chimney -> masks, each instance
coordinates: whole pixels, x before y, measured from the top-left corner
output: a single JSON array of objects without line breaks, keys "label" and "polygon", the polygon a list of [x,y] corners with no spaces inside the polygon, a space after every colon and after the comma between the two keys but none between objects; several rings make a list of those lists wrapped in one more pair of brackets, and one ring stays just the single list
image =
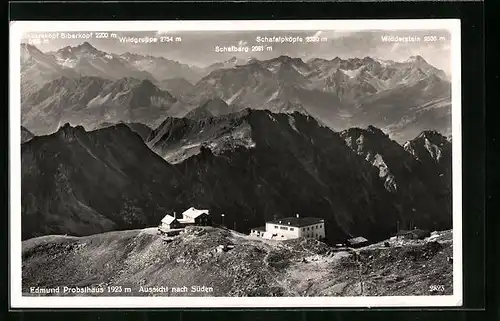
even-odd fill
[{"label": "chimney", "polygon": [[176,212],[175,211],[173,212],[174,216],[173,214],[175,220],[176,218]]},{"label": "chimney", "polygon": [[296,217],[299,218],[299,214],[297,212]]}]

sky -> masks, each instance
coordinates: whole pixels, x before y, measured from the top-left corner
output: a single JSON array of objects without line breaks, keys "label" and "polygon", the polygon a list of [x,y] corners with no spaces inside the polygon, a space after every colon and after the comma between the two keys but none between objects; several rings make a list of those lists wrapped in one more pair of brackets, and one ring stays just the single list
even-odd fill
[{"label": "sky", "polygon": [[[116,37],[110,32],[107,39],[97,39],[95,31],[89,39],[61,39],[63,34],[89,34],[84,32],[59,32],[57,36],[52,32],[41,32],[26,34],[23,38],[23,42],[31,42],[41,50],[45,52],[54,51],[66,46],[75,46],[87,41],[99,50],[120,54],[126,52],[136,53],[145,55],[160,56],[187,64],[203,67],[220,61],[224,61],[234,57],[245,59],[249,58],[268,59],[283,55],[300,58],[306,61],[312,58],[332,59],[338,57],[343,59],[368,56],[384,60],[404,61],[411,56],[420,55],[429,63],[449,74],[451,73],[451,43],[450,35],[447,30],[383,31],[369,31],[365,30],[355,31],[318,30],[318,31],[163,31],[113,32]],[[239,46],[251,48],[259,45],[264,45],[265,50],[260,52],[216,52],[215,47]],[[302,38],[303,42],[289,43],[262,43],[257,41],[259,37],[274,37],[283,37]],[[131,37],[156,39],[157,43],[124,43],[119,41],[124,37]],[[406,38],[398,41],[383,41],[383,36],[402,37],[410,37],[414,40],[419,36],[420,41],[410,41]],[[58,38],[45,40],[40,43],[34,38],[49,37],[49,33]],[[319,42],[306,42],[306,37],[318,37]],[[181,41],[162,42],[176,39]]]}]

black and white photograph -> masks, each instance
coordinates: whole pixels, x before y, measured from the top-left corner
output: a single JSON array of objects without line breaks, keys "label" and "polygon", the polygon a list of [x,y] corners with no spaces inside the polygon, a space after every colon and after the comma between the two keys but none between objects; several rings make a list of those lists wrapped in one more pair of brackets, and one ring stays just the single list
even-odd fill
[{"label": "black and white photograph", "polygon": [[460,306],[462,298],[461,260],[460,61],[460,23],[451,20],[246,21],[104,22],[15,22],[11,27],[11,82],[10,115],[11,151],[10,206],[12,303],[22,307],[75,307],[340,306]]}]

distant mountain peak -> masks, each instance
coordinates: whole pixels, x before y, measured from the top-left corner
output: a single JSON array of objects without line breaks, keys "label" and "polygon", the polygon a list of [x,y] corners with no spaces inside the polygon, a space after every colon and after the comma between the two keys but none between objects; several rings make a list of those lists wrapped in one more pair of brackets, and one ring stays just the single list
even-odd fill
[{"label": "distant mountain peak", "polygon": [[385,133],[380,129],[372,125],[368,125],[367,127],[367,131],[378,135],[385,136],[389,136]]},{"label": "distant mountain peak", "polygon": [[57,134],[61,137],[71,140],[78,134],[85,133],[86,131],[83,126],[79,125],[73,127],[70,123],[66,123],[62,126],[61,126],[57,132]]},{"label": "distant mountain peak", "polygon": [[410,56],[406,61],[406,62],[415,63],[427,63],[427,62],[423,57],[419,55],[414,55],[416,56]]},{"label": "distant mountain peak", "polygon": [[137,79],[130,77],[123,77],[119,79],[114,82],[118,85],[130,84],[137,83],[138,81]]},{"label": "distant mountain peak", "polygon": [[125,58],[136,59],[141,59],[146,57],[140,54],[134,53],[126,52],[120,55],[121,56]]},{"label": "distant mountain peak", "polygon": [[[434,162],[438,163],[445,162],[451,162],[451,139],[434,130],[425,130],[419,134],[416,138],[408,141],[404,144],[404,149],[413,155],[419,160],[430,159]],[[442,157],[447,154],[449,156]]]},{"label": "distant mountain peak", "polygon": [[219,116],[227,114],[231,112],[229,105],[222,99],[218,97],[214,97],[206,100],[198,107],[192,110],[185,115],[186,118],[193,119],[201,119],[210,117],[215,116]]},{"label": "distant mountain peak", "polygon": [[417,139],[421,138],[434,139],[436,138],[441,139],[446,139],[446,137],[442,135],[442,134],[435,130],[424,130],[426,131],[422,131],[416,138]]},{"label": "distant mountain peak", "polygon": [[291,63],[304,64],[304,61],[300,58],[294,58],[286,55],[282,55],[278,57],[274,59],[272,59],[281,63]]},{"label": "distant mountain peak", "polygon": [[292,60],[293,59],[289,56],[285,55],[281,55],[275,59],[281,62],[287,62]]},{"label": "distant mountain peak", "polygon": [[365,134],[368,133],[372,134],[376,136],[384,137],[385,138],[389,136],[380,129],[372,125],[368,125],[366,128],[354,127],[344,130],[341,132],[341,136],[357,135],[365,133]]},{"label": "distant mountain peak", "polygon": [[81,44],[76,47],[77,48],[89,49],[90,50],[95,49],[97,50],[94,46],[89,43],[90,42],[85,41],[85,42]]},{"label": "distant mountain peak", "polygon": [[92,53],[90,54],[103,53],[88,42],[85,42],[81,44],[76,46],[66,46],[58,50],[57,49],[57,53],[67,57],[69,55],[70,57],[75,54],[84,53]]},{"label": "distant mountain peak", "polygon": [[141,82],[141,86],[146,87],[156,87],[153,83],[153,82],[148,79],[143,79]]},{"label": "distant mountain peak", "polygon": [[78,125],[76,126],[71,125],[69,122],[65,122],[67,123],[63,123],[65,124],[61,126],[59,130],[70,130],[82,128],[83,130],[83,126]]},{"label": "distant mountain peak", "polygon": [[71,51],[74,47],[67,45],[69,46],[66,46],[58,50],[58,52],[69,51]]},{"label": "distant mountain peak", "polygon": [[34,45],[27,43],[23,42],[22,44],[21,42],[21,47],[26,49],[30,51],[34,51],[41,52],[41,50],[40,50]]},{"label": "distant mountain peak", "polygon": [[365,63],[375,62],[376,60],[371,57],[367,56],[365,57],[361,60]]},{"label": "distant mountain peak", "polygon": [[222,99],[218,97],[215,97],[208,99],[201,105],[215,104],[219,104],[223,105],[228,106],[226,102]]},{"label": "distant mountain peak", "polygon": [[60,49],[57,52],[62,54],[67,53],[67,54],[72,53],[97,53],[101,52],[87,41],[77,46],[67,46]]},{"label": "distant mountain peak", "polygon": [[441,146],[445,144],[451,143],[451,139],[443,135],[439,132],[435,130],[423,130],[418,136],[411,140],[407,141],[404,145],[404,148],[411,149],[415,146],[426,146],[429,144],[434,144],[438,146]]}]

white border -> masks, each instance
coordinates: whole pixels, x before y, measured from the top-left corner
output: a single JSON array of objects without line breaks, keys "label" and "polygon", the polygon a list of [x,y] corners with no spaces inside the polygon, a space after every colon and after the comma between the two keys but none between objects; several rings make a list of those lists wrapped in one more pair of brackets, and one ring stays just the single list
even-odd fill
[{"label": "white border", "polygon": [[[462,255],[462,197],[461,126],[461,56],[460,19],[427,19],[395,20],[312,20],[220,21],[25,21],[10,22],[10,98],[9,102],[10,114],[10,233],[10,292],[11,308],[191,308],[225,307],[230,308],[246,308],[255,307],[278,308],[283,307],[294,308],[319,307],[323,308],[338,307],[438,307],[461,306],[463,294]],[[357,30],[429,30],[431,29],[445,29],[451,32],[452,72],[452,99],[453,179],[453,295],[445,296],[396,296],[374,297],[265,297],[242,298],[238,297],[205,297],[201,298],[185,297],[22,297],[21,226],[21,191],[20,108],[20,38],[26,32],[73,31],[155,31],[160,30],[189,31],[286,30],[296,31],[305,30],[337,30],[342,31]]]}]

